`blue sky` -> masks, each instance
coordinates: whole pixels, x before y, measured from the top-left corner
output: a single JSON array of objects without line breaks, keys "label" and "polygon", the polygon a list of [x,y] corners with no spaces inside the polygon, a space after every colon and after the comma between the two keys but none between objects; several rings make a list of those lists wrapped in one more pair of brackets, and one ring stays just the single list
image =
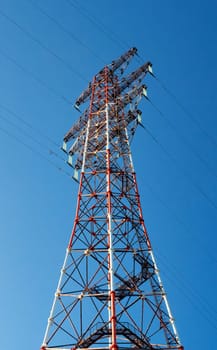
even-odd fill
[{"label": "blue sky", "polygon": [[[1,35],[0,58],[1,85],[0,92],[0,157],[1,161],[0,232],[1,295],[0,306],[1,347],[8,349],[39,349],[42,340],[74,217],[78,185],[67,176],[71,171],[63,162],[64,155],[58,148],[65,133],[78,116],[73,104],[94,74],[102,67],[131,47],[137,46],[142,61],[150,60],[158,80],[150,77],[146,80],[150,101],[142,102],[143,122],[153,137],[140,128],[133,141],[132,149],[145,219],[168,298],[180,337],[186,349],[212,349],[216,339],[217,321],[216,229],[217,223],[217,163],[216,112],[217,108],[216,89],[217,72],[216,21],[217,5],[215,1],[145,1],[104,1],[94,0],[86,3],[72,0],[20,1],[2,0],[0,7],[0,25]],[[132,68],[139,64],[136,60]]]}]

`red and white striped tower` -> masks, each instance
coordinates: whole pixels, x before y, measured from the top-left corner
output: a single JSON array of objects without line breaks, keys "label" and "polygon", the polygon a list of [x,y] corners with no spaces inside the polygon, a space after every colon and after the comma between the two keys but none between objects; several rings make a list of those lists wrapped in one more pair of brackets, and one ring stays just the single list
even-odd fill
[{"label": "red and white striped tower", "polygon": [[135,71],[124,77],[123,72],[137,51],[133,48],[99,72],[77,100],[75,106],[77,110],[89,101],[89,105],[64,137],[63,150],[69,154],[68,162],[74,169],[74,176],[79,182],[77,205],[74,223],[61,273],[41,350],[56,349],[66,350],[85,349],[119,349],[150,350],[183,349],[179,339],[154,257],[151,245],[144,222],[130,147],[130,140],[141,121],[141,113],[137,108],[142,95],[146,95],[146,88],[142,81],[147,73],[152,73],[150,62],[144,64]]}]

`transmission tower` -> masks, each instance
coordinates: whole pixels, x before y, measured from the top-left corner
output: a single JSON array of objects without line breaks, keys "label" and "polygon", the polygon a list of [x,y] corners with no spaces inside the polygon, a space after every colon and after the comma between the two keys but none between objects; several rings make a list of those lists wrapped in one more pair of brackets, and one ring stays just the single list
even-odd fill
[{"label": "transmission tower", "polygon": [[41,350],[57,349],[66,350],[87,349],[98,350],[111,349],[133,350],[184,349],[180,342],[155,260],[143,217],[140,200],[130,147],[130,142],[135,132],[137,125],[141,124],[141,111],[137,108],[142,96],[146,96],[146,86],[142,83],[146,75],[152,72],[152,64],[147,62],[133,72],[124,76],[125,69],[137,52],[137,48],[132,48],[119,58],[103,68],[94,78],[75,103],[75,108],[79,110],[84,103],[84,111],[64,137],[63,149],[68,155],[68,163],[73,167],[74,177],[79,183],[78,197],[74,223],[60,277],[50,314]]}]

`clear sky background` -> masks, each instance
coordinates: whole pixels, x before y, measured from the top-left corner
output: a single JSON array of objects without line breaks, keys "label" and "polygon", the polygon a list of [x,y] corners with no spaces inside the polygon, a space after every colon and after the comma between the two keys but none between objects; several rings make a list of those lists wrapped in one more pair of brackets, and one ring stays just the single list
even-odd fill
[{"label": "clear sky background", "polygon": [[0,215],[0,270],[1,280],[0,316],[1,348],[9,350],[17,349],[28,350],[39,349],[43,338],[60,271],[74,218],[77,195],[77,184],[70,179],[71,170],[63,161],[64,157],[59,148],[65,133],[78,117],[78,112],[72,107],[75,100],[96,72],[134,45],[139,49],[140,61],[135,61],[132,68],[148,60],[152,61],[154,71],[159,80],[150,77],[146,79],[150,101],[142,102],[143,122],[152,136],[140,128],[133,141],[132,149],[145,219],[168,298],[180,337],[186,349],[214,349],[217,330],[217,250],[216,228],[217,224],[217,115],[216,83],[217,79],[217,3],[213,0],[202,1],[190,0],[179,1],[113,0],[108,1],[42,0],[2,0],[0,4],[0,30],[1,34],[0,57]]}]

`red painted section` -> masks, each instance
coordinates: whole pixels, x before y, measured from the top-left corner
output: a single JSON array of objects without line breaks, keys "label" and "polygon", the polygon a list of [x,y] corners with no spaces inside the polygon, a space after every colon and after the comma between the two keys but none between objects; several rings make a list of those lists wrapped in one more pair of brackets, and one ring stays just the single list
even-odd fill
[{"label": "red painted section", "polygon": [[111,349],[117,349],[116,334],[116,319],[115,302],[115,292],[113,291],[112,290],[110,294],[111,298],[111,319],[112,335],[112,342]]},{"label": "red painted section", "polygon": [[[70,249],[72,248],[72,244],[76,228],[77,224],[79,221],[79,215],[80,205],[82,190],[82,182],[84,177],[84,173],[81,173],[79,187],[78,195],[78,199],[74,224],[69,242],[68,247]],[[90,101],[90,105],[89,109],[88,118],[91,118],[93,104],[95,89],[95,82],[96,78],[94,77],[92,84],[93,88],[92,87],[92,92]]]}]

